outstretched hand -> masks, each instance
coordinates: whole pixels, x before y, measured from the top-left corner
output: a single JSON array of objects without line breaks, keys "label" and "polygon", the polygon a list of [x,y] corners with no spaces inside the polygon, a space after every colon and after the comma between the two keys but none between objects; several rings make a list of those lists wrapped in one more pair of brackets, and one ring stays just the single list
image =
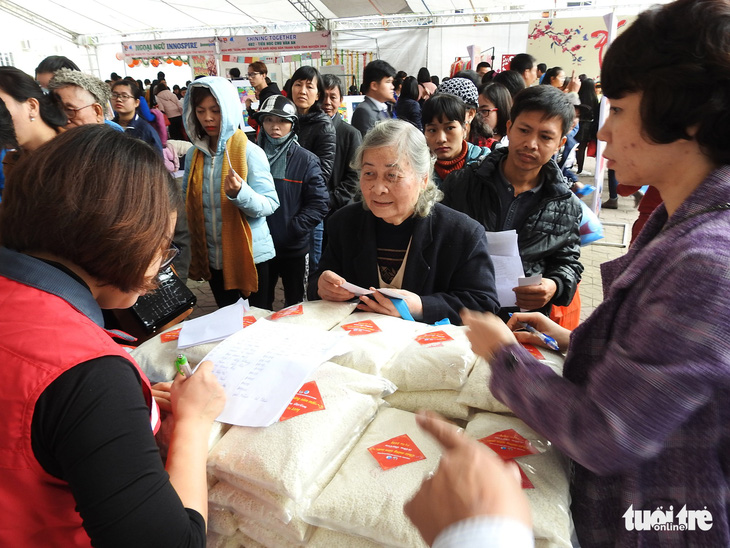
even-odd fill
[{"label": "outstretched hand", "polygon": [[404,507],[405,513],[419,530],[426,543],[431,545],[439,534],[449,526],[465,519],[480,516],[505,516],[520,521],[528,527],[532,525],[528,500],[522,492],[519,471],[513,462],[504,462],[493,451],[460,433],[455,426],[443,420],[439,415],[429,412],[420,412],[417,417],[418,425],[433,436],[443,446],[443,453],[438,469],[434,475],[425,479],[416,495]]}]

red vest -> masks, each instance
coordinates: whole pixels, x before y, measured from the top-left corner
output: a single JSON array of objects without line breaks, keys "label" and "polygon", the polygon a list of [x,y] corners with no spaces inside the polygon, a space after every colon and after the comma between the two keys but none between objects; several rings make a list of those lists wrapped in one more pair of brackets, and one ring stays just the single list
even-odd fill
[{"label": "red vest", "polygon": [[36,402],[46,387],[65,371],[80,363],[103,356],[121,356],[130,361],[139,372],[145,398],[150,409],[152,427],[155,433],[159,427],[159,411],[152,397],[149,381],[126,351],[113,341],[105,331],[61,298],[0,276],[0,408],[2,415],[0,422],[0,546],[17,547],[90,547],[90,540],[82,526],[82,521],[75,509],[75,502],[68,484],[46,473],[35,458],[31,444],[31,425]]}]

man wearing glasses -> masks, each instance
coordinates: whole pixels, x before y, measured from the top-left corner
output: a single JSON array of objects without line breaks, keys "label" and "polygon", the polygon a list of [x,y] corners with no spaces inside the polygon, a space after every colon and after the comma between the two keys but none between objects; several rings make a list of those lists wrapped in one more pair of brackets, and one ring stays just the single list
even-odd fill
[{"label": "man wearing glasses", "polygon": [[93,76],[79,71],[68,69],[61,69],[55,73],[48,85],[49,90],[59,99],[68,118],[67,129],[88,124],[100,124],[105,123],[120,131],[125,131],[120,125],[107,119],[110,112],[110,106],[111,92],[109,86],[99,79]]},{"label": "man wearing glasses", "polygon": [[133,82],[126,80],[121,80],[112,84],[112,105],[116,115],[113,121],[122,126],[126,132],[148,143],[162,155],[162,147],[160,139],[156,131],[137,113],[137,109],[140,103],[141,92],[138,86]]}]

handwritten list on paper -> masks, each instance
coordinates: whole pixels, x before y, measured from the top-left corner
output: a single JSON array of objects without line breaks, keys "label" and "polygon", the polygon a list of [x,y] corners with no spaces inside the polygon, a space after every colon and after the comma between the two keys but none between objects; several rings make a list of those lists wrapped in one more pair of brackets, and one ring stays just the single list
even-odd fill
[{"label": "handwritten list on paper", "polygon": [[214,362],[213,372],[225,390],[227,399],[225,408],[217,420],[224,423],[243,426],[264,427],[276,422],[303,384],[320,364],[349,349],[344,334],[323,331],[300,325],[278,323],[265,320],[260,320],[229,337],[209,353],[204,359]]}]

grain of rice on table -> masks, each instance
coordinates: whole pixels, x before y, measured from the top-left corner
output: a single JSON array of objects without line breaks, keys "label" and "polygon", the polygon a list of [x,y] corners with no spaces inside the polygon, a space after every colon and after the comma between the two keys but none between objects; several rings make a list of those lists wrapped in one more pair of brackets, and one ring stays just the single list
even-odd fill
[{"label": "grain of rice on table", "polygon": [[465,383],[477,357],[472,351],[470,343],[466,335],[467,328],[453,325],[431,326],[418,323],[419,328],[408,344],[383,367],[381,375],[395,383],[401,391],[459,390]]},{"label": "grain of rice on table", "polygon": [[227,432],[209,455],[208,464],[209,469],[240,477],[270,490],[298,500],[331,460],[337,456],[353,437],[357,437],[373,418],[382,402],[381,396],[394,391],[394,386],[387,380],[348,369],[329,362],[320,366],[313,375],[325,406],[324,410],[307,413],[264,428],[255,428],[234,426]]},{"label": "grain of rice on table", "polygon": [[[327,527],[342,533],[362,536],[374,542],[396,547],[409,548],[426,546],[417,530],[403,512],[403,506],[416,493],[425,477],[437,468],[441,452],[439,444],[417,426],[414,413],[384,407],[366,430],[336,475],[303,516],[305,520],[321,527]],[[384,471],[368,449],[374,446],[404,434],[408,435],[427,459],[409,463]]]},{"label": "grain of rice on table", "polygon": [[529,501],[532,510],[533,530],[535,538],[546,541],[548,546],[559,548],[571,548],[571,538],[573,527],[570,511],[570,497],[567,459],[550,443],[518,418],[491,413],[479,413],[470,420],[465,429],[467,435],[476,439],[480,439],[500,431],[512,429],[528,440],[537,448],[545,452],[515,458],[535,488],[523,490]]},{"label": "grain of rice on table", "polygon": [[380,375],[382,369],[394,355],[407,345],[418,328],[419,323],[377,313],[355,312],[340,322],[331,331],[342,331],[346,327],[357,322],[372,322],[381,331],[365,334],[348,336],[348,341],[352,347],[352,351],[332,359],[336,363],[368,374]]}]

